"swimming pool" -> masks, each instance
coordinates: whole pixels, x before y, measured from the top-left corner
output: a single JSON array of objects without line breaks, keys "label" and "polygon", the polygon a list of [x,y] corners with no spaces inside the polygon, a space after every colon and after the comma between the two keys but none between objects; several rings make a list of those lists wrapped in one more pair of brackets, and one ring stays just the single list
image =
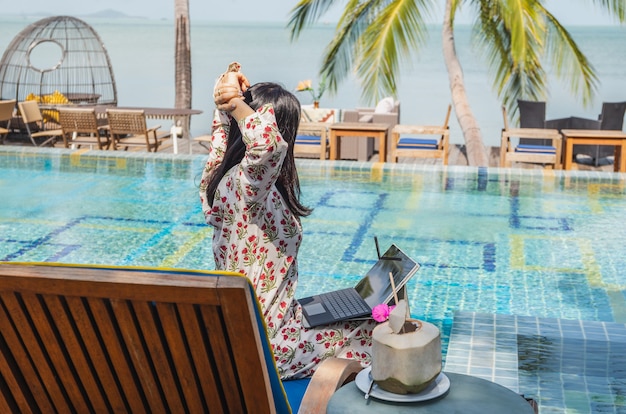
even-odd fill
[{"label": "swimming pool", "polygon": [[[351,285],[377,260],[373,239],[376,235],[383,249],[393,242],[422,265],[408,285],[412,314],[441,326],[446,352],[455,316],[458,312],[594,322],[623,326],[626,320],[626,257],[623,253],[626,242],[626,178],[625,174],[453,167],[298,160],[304,202],[315,209],[313,214],[303,220],[305,232],[299,260],[300,280],[298,297]],[[9,147],[0,147],[0,261],[42,261],[212,269],[211,229],[204,224],[197,195],[197,184],[205,155],[144,154]],[[620,396],[626,389],[623,379],[614,392]]]}]

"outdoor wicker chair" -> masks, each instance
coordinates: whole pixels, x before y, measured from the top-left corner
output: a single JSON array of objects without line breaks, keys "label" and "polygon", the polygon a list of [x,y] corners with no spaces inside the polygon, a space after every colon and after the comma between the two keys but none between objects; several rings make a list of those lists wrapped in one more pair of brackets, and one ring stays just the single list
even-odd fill
[{"label": "outdoor wicker chair", "polygon": [[[54,145],[54,142],[63,135],[63,130],[59,128],[50,129],[46,129],[46,125],[38,103],[34,101],[23,101],[18,103],[19,111],[27,133],[33,145],[36,146]],[[37,138],[46,138],[39,144],[37,144]]]},{"label": "outdoor wicker chair", "polygon": [[144,111],[140,110],[106,109],[107,115],[112,142],[111,143],[112,148],[115,149],[122,147],[126,150],[130,147],[143,147],[149,152],[157,152],[159,147],[165,139],[169,138],[169,132],[160,132],[160,125],[148,128]]},{"label": "outdoor wicker chair", "polygon": [[66,148],[87,145],[100,149],[108,149],[110,142],[105,130],[104,126],[99,125],[94,108],[59,108],[59,119],[63,133],[63,139]]},{"label": "outdoor wicker chair", "polygon": [[4,144],[6,137],[10,131],[10,127],[11,121],[13,114],[15,108],[16,100],[2,100],[0,103],[0,122],[6,126],[4,127],[0,125],[0,135],[2,138],[2,144]]}]

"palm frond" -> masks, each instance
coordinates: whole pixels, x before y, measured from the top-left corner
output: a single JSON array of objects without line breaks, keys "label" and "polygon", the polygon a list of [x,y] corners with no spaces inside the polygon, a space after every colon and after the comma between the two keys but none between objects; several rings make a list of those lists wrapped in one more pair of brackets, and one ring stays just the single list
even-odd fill
[{"label": "palm frond", "polygon": [[300,0],[296,6],[290,11],[291,16],[287,24],[287,28],[291,29],[291,39],[296,40],[305,27],[316,22],[321,16],[325,14],[334,3],[334,0]]},{"label": "palm frond", "polygon": [[357,58],[355,62],[356,71],[363,87],[362,96],[368,101],[378,100],[386,95],[397,95],[396,76],[398,72],[400,60],[407,58],[412,51],[416,51],[424,44],[427,34],[424,15],[429,9],[430,3],[426,1],[404,0],[390,1],[372,1],[372,14],[366,27],[353,49]]},{"label": "palm frond", "polygon": [[606,11],[612,16],[617,18],[619,22],[623,23],[626,19],[626,2],[623,0],[593,0],[593,3]]},{"label": "palm frond", "polygon": [[576,43],[570,34],[558,21],[551,13],[544,9],[548,25],[548,48],[547,53],[550,58],[557,77],[569,77],[571,90],[582,97],[584,105],[589,105],[596,90],[598,85],[598,79],[594,67],[578,47]]},{"label": "palm frond", "polygon": [[516,101],[520,98],[529,99],[539,99],[545,96],[547,87],[546,82],[546,75],[541,62],[542,57],[545,51],[545,37],[546,29],[541,10],[537,10],[536,6],[538,2],[534,0],[506,1],[480,0],[475,3],[477,19],[474,25],[474,39],[485,55],[491,73],[493,77],[493,86],[509,113],[514,114],[517,109]]},{"label": "palm frond", "polygon": [[374,1],[369,1],[351,0],[347,5],[338,23],[335,35],[325,50],[320,74],[327,79],[327,85],[328,89],[331,93],[335,93],[340,82],[351,73],[352,66],[358,51],[357,47],[358,40],[369,23],[369,16],[371,15]]}]

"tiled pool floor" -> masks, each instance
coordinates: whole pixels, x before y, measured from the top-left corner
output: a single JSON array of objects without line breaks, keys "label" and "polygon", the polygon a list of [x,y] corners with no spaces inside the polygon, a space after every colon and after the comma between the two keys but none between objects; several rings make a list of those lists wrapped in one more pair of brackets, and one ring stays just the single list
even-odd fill
[{"label": "tiled pool floor", "polygon": [[626,413],[626,324],[615,323],[465,312],[456,312],[454,318],[446,357],[445,370],[477,376],[500,384],[537,401],[541,413]]}]

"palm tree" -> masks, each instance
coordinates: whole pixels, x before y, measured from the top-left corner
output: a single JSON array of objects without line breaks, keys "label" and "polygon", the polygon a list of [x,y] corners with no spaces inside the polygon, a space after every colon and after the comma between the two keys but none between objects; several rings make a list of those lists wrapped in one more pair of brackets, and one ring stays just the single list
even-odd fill
[{"label": "palm tree", "polygon": [[[175,108],[181,108],[190,109],[192,103],[191,62],[190,36],[189,15],[189,0],[175,0]],[[189,128],[189,118],[187,118],[186,125],[182,125],[184,135],[188,134]]]},{"label": "palm tree", "polygon": [[[573,92],[582,97],[584,104],[589,103],[597,87],[597,78],[592,66],[568,32],[544,6],[542,0],[446,0],[442,32],[444,58],[448,72],[452,100],[457,118],[465,139],[469,165],[488,166],[488,159],[479,126],[471,110],[465,89],[462,68],[455,50],[454,33],[455,16],[463,4],[471,8],[475,16],[473,32],[494,77],[494,89],[510,113],[515,112],[517,99],[540,99],[545,97],[547,88],[544,66],[548,63],[558,77],[567,78]],[[349,0],[338,23],[335,36],[327,47],[320,72],[327,80],[329,91],[335,92],[339,84],[353,68],[361,82],[365,99],[375,101],[386,95],[397,93],[396,78],[400,59],[423,46],[426,41],[426,26],[425,17],[438,0]],[[307,26],[314,23],[337,2],[330,0],[300,0],[293,10],[287,26],[291,29],[292,39],[296,39]],[[626,0],[590,0],[624,23],[626,6]]]}]

